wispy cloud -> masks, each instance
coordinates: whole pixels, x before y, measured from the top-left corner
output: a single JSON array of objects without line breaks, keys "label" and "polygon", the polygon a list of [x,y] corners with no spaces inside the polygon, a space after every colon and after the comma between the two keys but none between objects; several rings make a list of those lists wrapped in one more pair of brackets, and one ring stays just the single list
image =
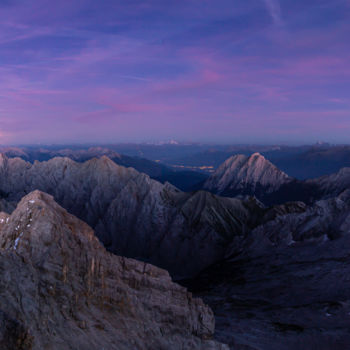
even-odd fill
[{"label": "wispy cloud", "polygon": [[264,1],[269,12],[273,20],[276,25],[281,26],[283,25],[283,22],[281,8],[279,1],[280,0],[264,0]]},{"label": "wispy cloud", "polygon": [[[263,132],[265,140],[277,133],[285,137],[289,131],[288,125],[302,136],[312,131],[321,111],[326,110],[320,129],[327,133],[334,129],[338,137],[348,138],[348,130],[335,129],[332,125],[345,125],[346,113],[340,114],[339,109],[346,109],[350,100],[348,85],[350,74],[350,49],[348,44],[349,24],[343,18],[345,0],[329,2],[325,0],[296,0],[283,2],[283,17],[279,0],[237,1],[232,7],[232,0],[202,1],[205,5],[198,7],[198,0],[180,0],[175,4],[158,0],[110,1],[96,2],[92,0],[65,0],[48,7],[49,0],[37,0],[33,2],[13,2],[13,6],[0,6],[0,144],[5,139],[12,142],[48,142],[108,140],[112,141],[153,139],[171,137],[194,139],[192,135],[198,135],[198,141],[219,136],[232,141],[232,137],[258,139]],[[269,15],[276,28],[289,27],[288,35],[279,36],[285,31],[272,28],[266,20]],[[329,17],[329,7],[340,16]],[[266,16],[261,16],[262,7],[266,12]],[[251,124],[261,126],[253,130]],[[312,21],[313,16],[317,16],[318,21]],[[316,6],[320,2],[328,6]]]}]

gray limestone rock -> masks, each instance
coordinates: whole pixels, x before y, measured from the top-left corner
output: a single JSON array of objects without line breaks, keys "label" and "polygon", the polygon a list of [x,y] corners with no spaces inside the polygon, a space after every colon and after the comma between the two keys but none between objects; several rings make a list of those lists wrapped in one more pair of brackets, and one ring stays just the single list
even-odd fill
[{"label": "gray limestone rock", "polygon": [[0,242],[0,340],[1,350],[53,350],[74,349],[99,350],[103,349],[116,350],[192,349],[223,350],[228,347],[211,340],[214,330],[214,319],[212,311],[199,299],[195,298],[182,287],[172,282],[168,272],[145,263],[108,253],[95,236],[91,228],[55,203],[53,197],[36,190],[22,199],[17,208],[10,216],[1,213]]}]

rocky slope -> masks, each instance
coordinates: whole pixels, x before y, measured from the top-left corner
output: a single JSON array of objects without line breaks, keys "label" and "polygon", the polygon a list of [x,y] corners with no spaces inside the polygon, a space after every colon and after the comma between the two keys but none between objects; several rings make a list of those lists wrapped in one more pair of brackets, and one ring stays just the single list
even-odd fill
[{"label": "rocky slope", "polygon": [[164,185],[133,169],[119,166],[106,157],[90,160],[84,163],[78,163],[66,158],[57,158],[44,162],[29,163],[19,158],[9,159],[2,155],[0,159],[0,190],[3,198],[9,203],[19,201],[21,197],[34,190],[38,189],[53,195],[56,201],[70,212],[86,222],[95,229],[97,235],[107,248],[115,253],[148,261],[165,268],[177,277],[187,277],[192,276],[221,258],[225,253],[228,243],[249,231],[253,215],[260,207],[255,201],[221,198],[206,192],[184,193],[169,184]]},{"label": "rocky slope", "polygon": [[350,189],[337,197],[319,201],[310,207],[300,208],[300,212],[289,213],[280,207],[276,208],[279,213],[275,218],[270,217],[250,233],[241,246],[232,245],[230,254],[221,262],[204,271],[191,286],[213,309],[216,316],[217,339],[228,343],[233,350],[281,350],[314,349],[322,350],[350,348],[350,338],[348,330],[350,325],[350,281],[348,277],[350,273]]},{"label": "rocky slope", "polygon": [[203,189],[225,196],[247,195],[253,195],[262,200],[268,195],[278,190],[283,185],[292,181],[290,177],[279,169],[258,153],[254,153],[250,157],[243,155],[236,155],[229,158],[214,172],[204,184]]},{"label": "rocky slope", "polygon": [[36,190],[22,199],[12,215],[0,213],[0,347],[5,350],[40,350],[85,349],[89,350],[114,349],[122,350],[131,349],[205,349],[209,350],[220,349],[225,350],[225,346],[210,340],[214,331],[214,321],[212,311],[199,299],[195,299],[182,287],[172,282],[167,272],[148,264],[110,254],[99,243],[90,227],[67,212],[53,201],[52,197]]}]

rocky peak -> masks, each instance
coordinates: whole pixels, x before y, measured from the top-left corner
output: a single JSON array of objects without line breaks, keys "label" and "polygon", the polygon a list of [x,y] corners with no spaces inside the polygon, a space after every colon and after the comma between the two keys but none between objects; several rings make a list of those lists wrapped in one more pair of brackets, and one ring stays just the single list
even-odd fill
[{"label": "rocky peak", "polygon": [[[104,349],[176,349],[183,348],[215,350],[228,348],[211,340],[214,330],[214,318],[210,309],[199,299],[195,299],[182,287],[172,282],[167,272],[154,266],[108,253],[99,242],[89,226],[73,216],[55,202],[53,197],[39,191],[34,191],[23,198],[11,216],[0,213],[0,321],[5,324],[0,326],[0,341],[7,334],[9,327],[16,328],[8,341],[0,344],[20,344],[16,347],[5,345],[4,349],[16,349],[34,350],[45,349],[56,350],[64,348]],[[25,348],[21,345],[22,338],[29,344]]]},{"label": "rocky peak", "polygon": [[257,196],[259,198],[260,193],[270,193],[279,189],[284,184],[292,180],[289,176],[275,166],[259,153],[254,153],[249,157],[242,155],[235,155],[226,160],[209,178],[205,183],[204,188],[219,194],[228,195],[248,194]]},{"label": "rocky peak", "polygon": [[263,162],[267,161],[265,157],[258,152],[253,153],[248,159],[248,162],[251,163],[258,161]]},{"label": "rocky peak", "polygon": [[[43,256],[47,256],[55,260],[58,255],[67,255],[74,252],[74,247],[78,247],[85,252],[92,249],[101,249],[100,244],[95,236],[93,231],[88,225],[69,214],[54,201],[53,197],[45,193],[36,190],[23,198],[12,215],[3,217],[4,222],[0,239],[0,245],[3,249],[12,251],[21,256],[27,260],[41,260]],[[0,224],[1,222],[1,213],[0,215]],[[74,261],[74,253],[72,258]]]}]

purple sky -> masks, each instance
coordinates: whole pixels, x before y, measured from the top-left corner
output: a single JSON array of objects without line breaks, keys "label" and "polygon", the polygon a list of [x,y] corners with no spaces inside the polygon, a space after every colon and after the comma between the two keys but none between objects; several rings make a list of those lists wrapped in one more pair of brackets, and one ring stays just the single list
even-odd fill
[{"label": "purple sky", "polygon": [[333,142],[350,142],[350,0],[129,0],[125,1],[117,0],[3,0],[0,4],[0,143],[38,143],[153,141],[171,139],[183,141],[197,141],[238,143],[247,142],[266,143],[285,142],[298,143],[322,140]]}]

